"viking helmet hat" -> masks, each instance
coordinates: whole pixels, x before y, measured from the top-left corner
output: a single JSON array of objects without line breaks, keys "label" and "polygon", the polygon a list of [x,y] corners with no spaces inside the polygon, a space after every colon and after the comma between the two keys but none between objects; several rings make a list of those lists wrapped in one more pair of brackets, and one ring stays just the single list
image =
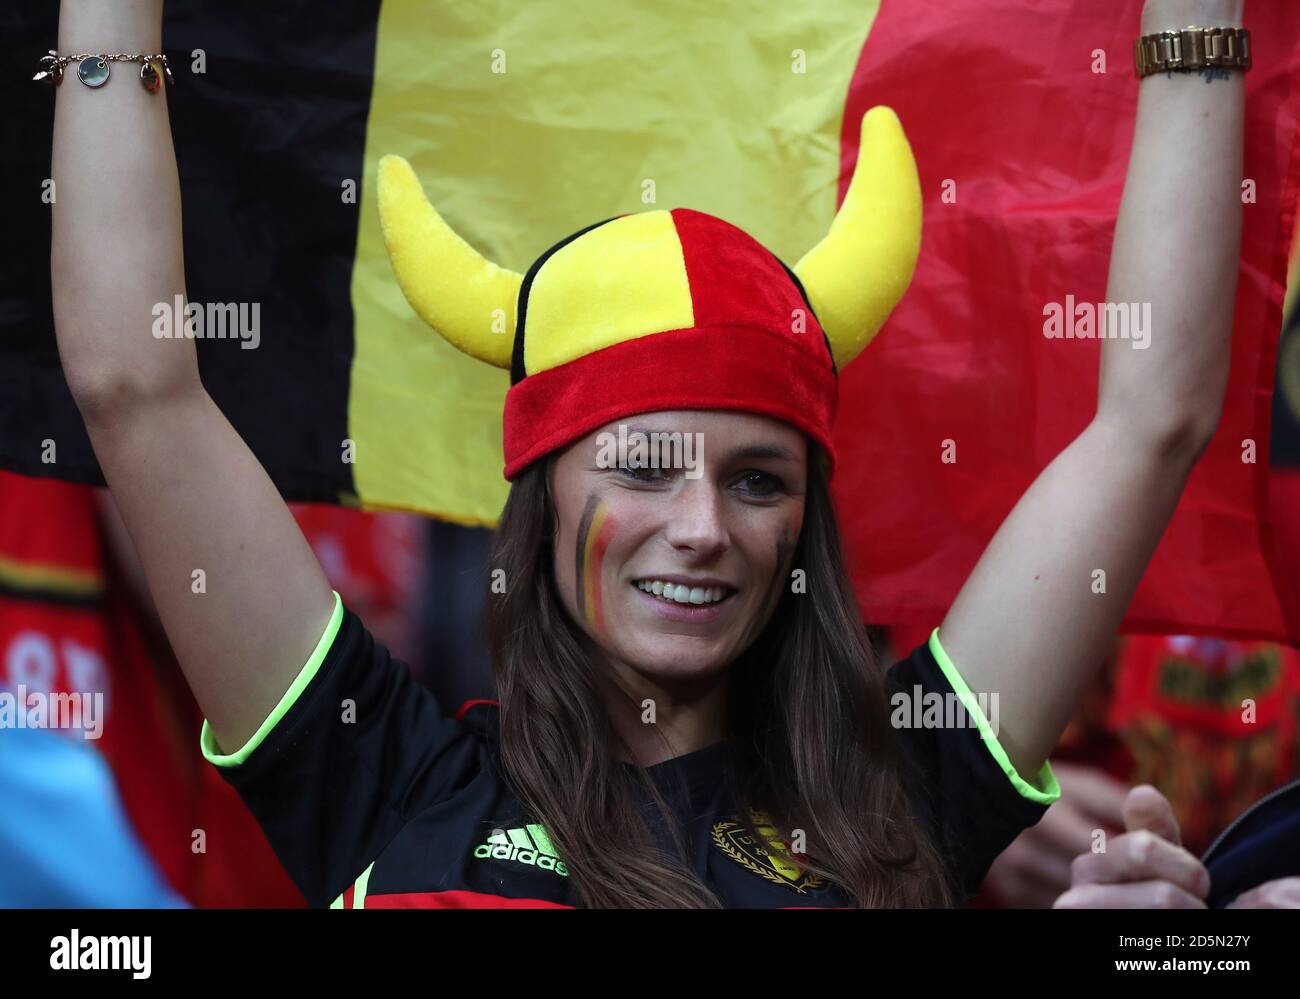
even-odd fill
[{"label": "viking helmet hat", "polygon": [[833,461],[832,429],[837,400],[837,372],[853,360],[873,338],[909,284],[920,248],[921,190],[911,150],[894,111],[880,105],[862,118],[859,158],[846,196],[825,237],[790,268],[744,231],[717,217],[685,208],[624,214],[588,226],[551,247],[522,275],[485,259],[451,228],[427,199],[408,161],[388,154],[379,163],[378,192],[382,232],[399,285],[412,308],[450,344],[479,359],[512,372],[504,413],[505,478],[512,479],[529,464],[616,419],[654,410],[737,409],[781,419],[810,435]]}]

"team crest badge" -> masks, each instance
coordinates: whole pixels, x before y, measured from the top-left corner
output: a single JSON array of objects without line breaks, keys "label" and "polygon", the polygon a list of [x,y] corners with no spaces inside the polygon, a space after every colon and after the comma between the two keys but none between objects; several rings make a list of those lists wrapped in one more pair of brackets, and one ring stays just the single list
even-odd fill
[{"label": "team crest badge", "polygon": [[[713,827],[713,843],[726,855],[752,872],[774,883],[782,885],[800,894],[823,887],[826,879],[810,872],[788,859],[790,848],[770,822],[769,817],[762,813],[755,813],[751,830],[734,821],[717,822]],[[784,850],[786,855],[782,855],[778,850]]]}]

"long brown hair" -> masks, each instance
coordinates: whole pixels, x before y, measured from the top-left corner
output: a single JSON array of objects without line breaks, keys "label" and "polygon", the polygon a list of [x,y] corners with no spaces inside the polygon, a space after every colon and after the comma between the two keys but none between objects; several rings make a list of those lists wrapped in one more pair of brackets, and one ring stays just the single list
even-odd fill
[{"label": "long brown hair", "polygon": [[[798,828],[807,846],[800,863],[839,886],[863,907],[948,905],[952,902],[937,853],[909,809],[888,710],[884,677],[866,635],[850,588],[822,458],[813,450],[803,522],[792,565],[805,573],[803,593],[786,588],[764,631],[729,668],[727,734],[733,764],[738,821],[760,810],[787,839]],[[564,860],[579,901],[590,907],[706,907],[720,904],[683,861],[655,847],[622,766],[608,751],[615,736],[590,662],[556,588],[552,567],[555,514],[548,483],[548,462],[537,462],[514,481],[492,545],[491,569],[504,571],[505,593],[489,593],[487,619],[500,705],[500,749],[503,774],[533,820],[542,823]]]}]

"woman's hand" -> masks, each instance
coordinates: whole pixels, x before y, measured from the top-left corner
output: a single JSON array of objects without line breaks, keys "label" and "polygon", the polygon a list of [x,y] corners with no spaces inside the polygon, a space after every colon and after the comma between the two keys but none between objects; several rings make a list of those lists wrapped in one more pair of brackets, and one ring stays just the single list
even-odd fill
[{"label": "woman's hand", "polygon": [[1079,854],[1071,866],[1071,888],[1057,899],[1053,908],[1203,908],[1210,888],[1210,875],[1198,859],[1180,845],[1180,829],[1168,800],[1150,785],[1141,785],[1130,790],[1123,807],[1125,833],[1106,842],[1104,852]]}]

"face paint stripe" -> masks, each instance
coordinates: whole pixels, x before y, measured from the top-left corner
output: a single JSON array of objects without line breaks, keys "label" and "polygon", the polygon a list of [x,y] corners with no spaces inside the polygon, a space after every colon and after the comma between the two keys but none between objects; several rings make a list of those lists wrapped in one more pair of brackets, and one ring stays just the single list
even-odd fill
[{"label": "face paint stripe", "polygon": [[603,614],[603,600],[601,584],[603,576],[603,561],[613,533],[614,519],[608,515],[608,510],[602,507],[599,513],[599,522],[595,529],[595,537],[593,557],[587,577],[593,590],[591,603],[593,624],[598,633],[603,633],[605,629]]},{"label": "face paint stripe", "polygon": [[595,603],[600,597],[600,566],[596,559],[599,537],[607,516],[607,507],[601,501],[594,511],[586,541],[584,556],[584,603],[589,624],[593,624],[596,612]]},{"label": "face paint stripe", "polygon": [[593,516],[585,541],[583,555],[583,575],[584,585],[583,589],[584,607],[589,617],[593,589],[592,570],[592,554],[595,531],[598,530],[602,514],[602,509],[598,507]]},{"label": "face paint stripe", "polygon": [[593,517],[600,503],[599,498],[593,495],[588,498],[580,521],[575,549],[575,594],[579,615],[586,616],[586,579],[585,566],[589,534]]}]

